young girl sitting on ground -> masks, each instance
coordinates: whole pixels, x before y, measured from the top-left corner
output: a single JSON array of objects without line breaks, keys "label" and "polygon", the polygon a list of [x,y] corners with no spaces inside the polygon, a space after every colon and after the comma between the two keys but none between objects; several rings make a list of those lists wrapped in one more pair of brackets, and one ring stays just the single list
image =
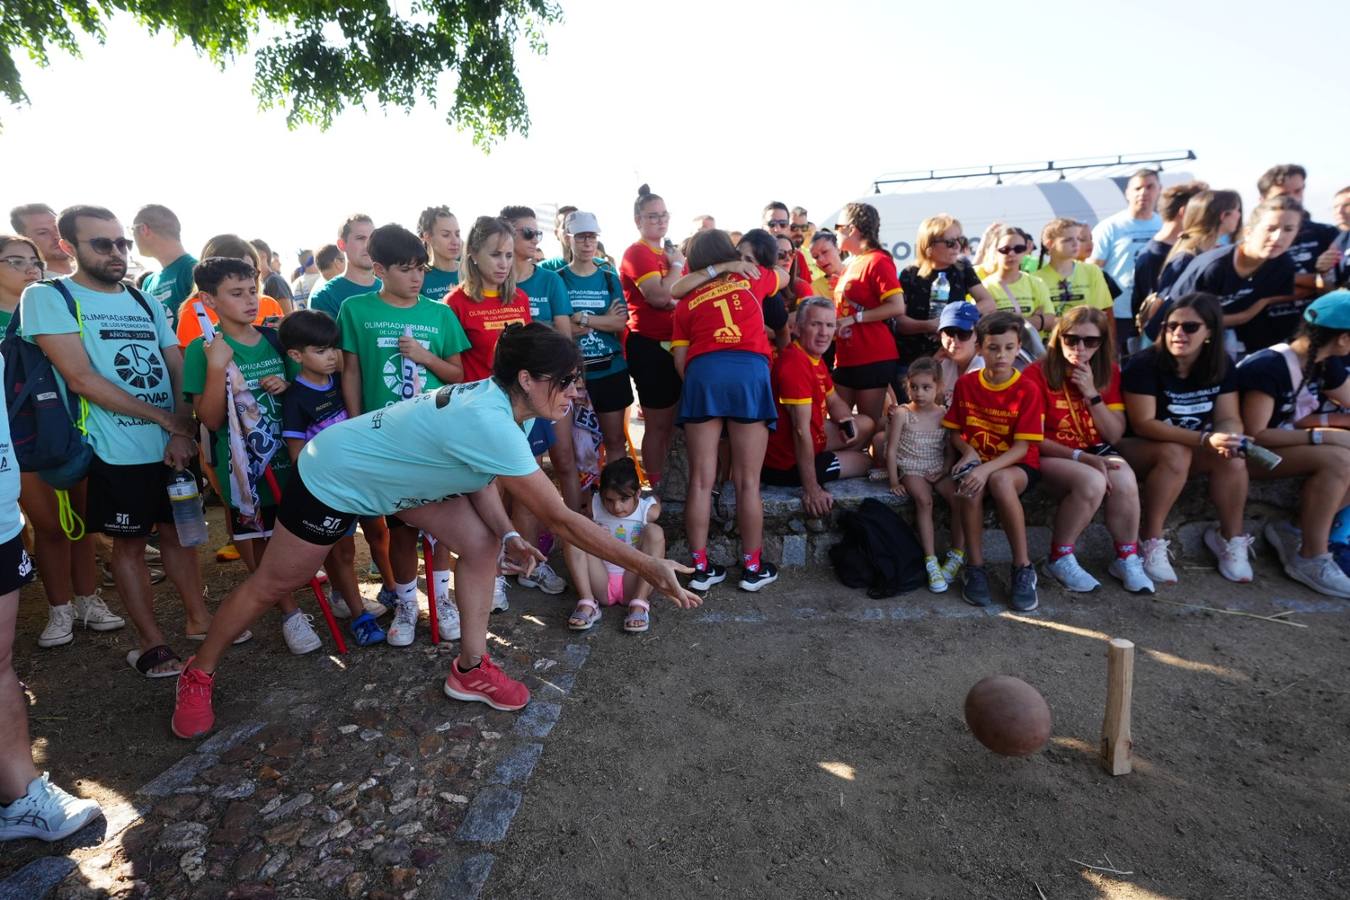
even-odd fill
[{"label": "young girl sitting on ground", "polygon": [[[635,463],[631,458],[622,457],[605,466],[600,476],[599,491],[591,499],[592,517],[596,524],[608,530],[613,537],[656,557],[664,557],[665,549],[664,531],[656,522],[660,514],[660,504],[656,496],[639,496],[639,482]],[[633,573],[586,553],[579,548],[569,544],[565,549],[565,560],[580,599],[567,623],[573,631],[588,631],[601,619],[601,610],[595,599],[597,594],[604,598],[604,605],[624,604],[629,610],[623,624],[624,630],[631,633],[646,632],[650,625],[649,617],[651,586]]]},{"label": "young girl sitting on ground", "polygon": [[887,431],[885,460],[892,493],[913,498],[915,522],[923,549],[930,591],[941,594],[955,578],[964,560],[964,537],[959,516],[950,515],[952,548],[941,565],[936,557],[933,517],[933,492],[939,493],[953,510],[954,484],[947,474],[950,467],[948,434],[940,424],[946,409],[937,402],[942,394],[941,371],[932,357],[921,357],[910,364],[906,377],[909,402],[893,409]]}]

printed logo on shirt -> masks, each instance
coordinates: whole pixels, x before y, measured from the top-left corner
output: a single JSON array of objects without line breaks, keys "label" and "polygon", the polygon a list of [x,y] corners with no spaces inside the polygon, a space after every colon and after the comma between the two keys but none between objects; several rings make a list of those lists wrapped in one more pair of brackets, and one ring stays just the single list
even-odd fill
[{"label": "printed logo on shirt", "polygon": [[123,382],[137,390],[144,390],[156,387],[163,381],[165,373],[164,363],[157,353],[148,350],[141,344],[129,343],[122,346],[115,354],[113,360],[114,371]]},{"label": "printed logo on shirt", "polygon": [[33,572],[33,561],[25,550],[21,550],[17,573],[20,578],[26,578]]}]

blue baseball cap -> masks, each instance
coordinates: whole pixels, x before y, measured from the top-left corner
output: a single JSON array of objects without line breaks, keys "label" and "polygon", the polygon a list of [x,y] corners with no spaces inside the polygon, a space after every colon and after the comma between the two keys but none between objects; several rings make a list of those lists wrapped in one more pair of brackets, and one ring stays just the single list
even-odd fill
[{"label": "blue baseball cap", "polygon": [[1321,296],[1308,306],[1304,313],[1304,319],[1315,326],[1340,330],[1350,330],[1350,289],[1338,289]]},{"label": "blue baseball cap", "polygon": [[962,302],[949,303],[944,307],[940,317],[939,330],[952,327],[973,332],[981,315],[976,305],[970,302],[960,301]]}]

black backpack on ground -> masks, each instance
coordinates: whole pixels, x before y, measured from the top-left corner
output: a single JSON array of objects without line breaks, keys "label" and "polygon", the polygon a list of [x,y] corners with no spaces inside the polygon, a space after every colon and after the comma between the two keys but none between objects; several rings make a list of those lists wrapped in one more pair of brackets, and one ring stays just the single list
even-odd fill
[{"label": "black backpack on ground", "polygon": [[856,511],[844,511],[838,519],[843,538],[829,549],[829,555],[839,580],[848,587],[866,589],[869,597],[879,599],[914,590],[927,583],[923,552],[911,527],[893,510],[876,498],[866,498]]}]

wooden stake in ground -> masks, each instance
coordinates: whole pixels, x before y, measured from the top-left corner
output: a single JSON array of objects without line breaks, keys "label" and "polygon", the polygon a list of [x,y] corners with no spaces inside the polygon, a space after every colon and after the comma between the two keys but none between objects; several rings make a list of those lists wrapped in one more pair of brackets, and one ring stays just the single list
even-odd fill
[{"label": "wooden stake in ground", "polygon": [[1107,697],[1101,740],[1101,761],[1104,769],[1113,775],[1123,775],[1132,771],[1132,756],[1131,717],[1134,647],[1131,641],[1115,637],[1108,644],[1108,674]]}]

